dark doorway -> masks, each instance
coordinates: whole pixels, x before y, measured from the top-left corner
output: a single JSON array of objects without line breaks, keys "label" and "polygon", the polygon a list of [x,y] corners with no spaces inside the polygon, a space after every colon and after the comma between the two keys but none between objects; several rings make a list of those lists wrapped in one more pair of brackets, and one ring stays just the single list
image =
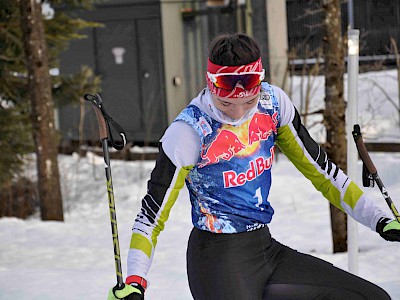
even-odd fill
[{"label": "dark doorway", "polygon": [[[61,72],[66,74],[77,72],[82,65],[87,65],[93,68],[102,80],[102,89],[100,93],[103,99],[105,108],[108,114],[123,127],[126,132],[128,141],[141,144],[157,142],[165,130],[167,122],[163,64],[161,18],[159,5],[143,5],[137,6],[133,5],[99,7],[92,11],[86,12],[83,18],[97,22],[102,23],[104,27],[97,27],[89,30],[87,39],[73,41],[68,50],[61,56]],[[64,140],[78,141],[79,106],[62,108],[59,114],[60,127]],[[97,121],[91,108],[87,108],[85,113],[84,136],[84,141],[94,141],[98,136]]]}]

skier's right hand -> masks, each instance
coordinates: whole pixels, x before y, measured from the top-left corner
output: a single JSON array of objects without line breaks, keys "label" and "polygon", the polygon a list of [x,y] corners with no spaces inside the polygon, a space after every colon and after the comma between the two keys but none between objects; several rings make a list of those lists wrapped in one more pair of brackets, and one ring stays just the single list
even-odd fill
[{"label": "skier's right hand", "polygon": [[127,285],[129,284],[124,284],[123,287],[119,287],[118,284],[117,285],[109,290],[109,292],[107,300],[117,300],[121,299],[126,300],[144,300],[144,289],[141,285],[137,284]]},{"label": "skier's right hand", "polygon": [[400,242],[400,223],[396,220],[390,220],[392,219],[382,217],[378,222],[376,229],[376,230],[380,235],[383,238],[388,241],[395,241]]}]

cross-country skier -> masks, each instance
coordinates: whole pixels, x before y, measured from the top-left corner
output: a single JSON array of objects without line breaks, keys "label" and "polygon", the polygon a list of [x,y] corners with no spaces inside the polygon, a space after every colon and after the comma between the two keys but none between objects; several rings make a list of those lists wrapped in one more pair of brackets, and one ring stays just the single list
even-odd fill
[{"label": "cross-country skier", "polygon": [[279,88],[262,81],[265,75],[260,56],[260,49],[255,40],[245,34],[219,35],[211,44],[206,74],[207,86],[179,115],[168,128],[160,141],[159,154],[148,184],[148,190],[134,224],[128,257],[128,275],[123,289],[110,289],[109,299],[143,299],[147,284],[147,276],[153,257],[158,235],[163,230],[171,209],[185,182],[189,191],[192,208],[192,220],[194,227],[189,238],[187,253],[187,271],[190,289],[194,299],[198,300],[327,299],[365,299],[378,300],[390,299],[389,295],[381,288],[315,257],[300,253],[280,243],[271,236],[268,226],[274,214],[273,204],[280,199],[268,199],[275,144],[297,168],[328,200],[360,223],[379,233],[385,240],[400,241],[400,224],[379,208],[329,159],[324,151],[311,137],[301,122],[300,115],[286,94]]}]

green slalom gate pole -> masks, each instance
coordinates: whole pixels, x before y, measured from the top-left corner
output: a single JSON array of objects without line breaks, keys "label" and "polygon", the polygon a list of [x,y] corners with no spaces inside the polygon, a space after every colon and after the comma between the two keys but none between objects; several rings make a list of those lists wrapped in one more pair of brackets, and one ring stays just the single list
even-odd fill
[{"label": "green slalom gate pole", "polygon": [[[357,147],[358,152],[363,163],[368,172],[368,176],[372,177],[372,178],[379,188],[386,202],[394,216],[396,220],[400,223],[400,215],[386,189],[383,183],[378,174],[377,170],[370,157],[362,138],[360,127],[357,123],[356,125],[355,123],[352,134]],[[364,186],[368,186],[365,183]],[[362,181],[365,182],[365,180]]]},{"label": "green slalom gate pole", "polygon": [[[92,105],[96,114],[97,119],[99,127],[99,134],[102,147],[105,165],[105,170],[107,186],[107,191],[109,203],[109,209],[112,233],[115,263],[115,268],[117,280],[118,287],[122,288],[124,284],[123,279],[121,263],[121,259],[117,225],[116,212],[114,197],[112,178],[110,160],[108,144],[109,139],[107,128],[109,128],[109,122],[111,118],[105,112],[102,104],[102,100],[99,94],[95,95],[87,94],[84,97],[85,100],[89,101]],[[124,135],[123,140],[124,144],[119,150],[123,148],[126,143]]]}]

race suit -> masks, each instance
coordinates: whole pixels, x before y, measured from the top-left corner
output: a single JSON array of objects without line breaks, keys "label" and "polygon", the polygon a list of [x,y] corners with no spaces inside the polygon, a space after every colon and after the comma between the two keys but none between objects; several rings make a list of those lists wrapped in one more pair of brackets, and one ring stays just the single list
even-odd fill
[{"label": "race suit", "polygon": [[147,274],[151,264],[159,233],[163,230],[171,209],[185,183],[189,192],[192,209],[192,223],[195,228],[202,231],[219,234],[237,234],[262,229],[273,219],[273,199],[268,198],[271,185],[272,169],[276,145],[325,198],[354,219],[375,231],[378,220],[382,217],[388,217],[387,213],[378,208],[348,176],[329,160],[325,152],[310,136],[306,128],[302,125],[300,116],[288,96],[281,89],[263,82],[258,105],[239,120],[231,120],[214,106],[209,89],[205,89],[181,112],[162,137],[159,148],[160,152],[148,183],[148,191],[142,202],[142,207],[134,223],[128,258],[128,275],[137,275],[147,279]]}]

